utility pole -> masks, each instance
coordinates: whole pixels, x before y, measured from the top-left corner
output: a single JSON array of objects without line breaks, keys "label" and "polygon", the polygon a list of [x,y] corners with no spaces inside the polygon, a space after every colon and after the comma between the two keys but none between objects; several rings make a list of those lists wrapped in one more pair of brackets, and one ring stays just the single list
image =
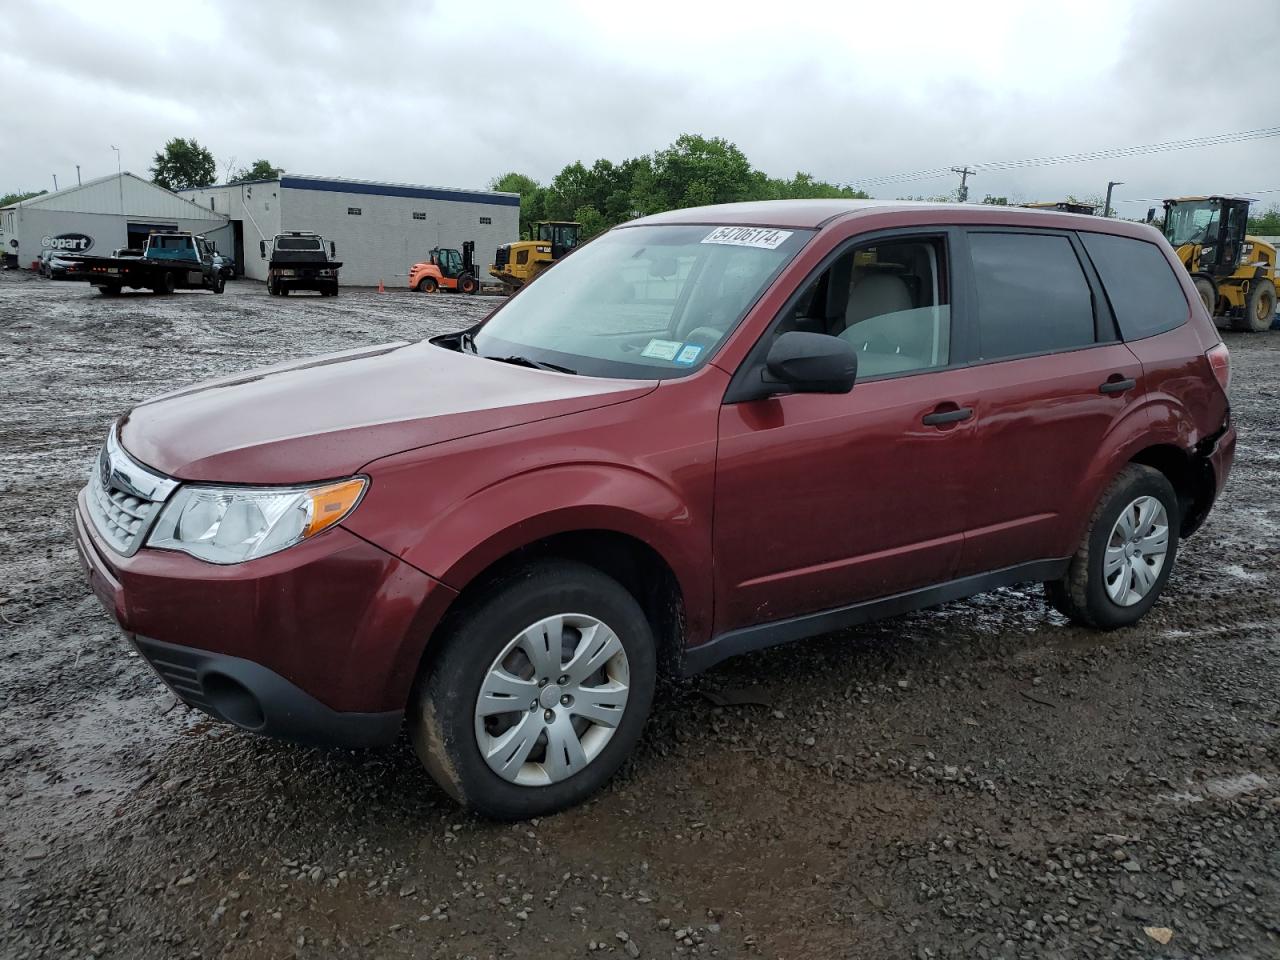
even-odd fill
[{"label": "utility pole", "polygon": [[1111,211],[1111,200],[1113,188],[1117,186],[1123,185],[1123,182],[1109,181],[1107,185],[1106,197],[1104,207],[1103,217],[1106,218],[1110,217]]},{"label": "utility pole", "polygon": [[77,185],[80,186],[82,185],[80,166],[79,164],[76,165],[77,179]]},{"label": "utility pole", "polygon": [[58,192],[58,186],[56,173],[52,175],[54,187],[54,192]]},{"label": "utility pole", "polygon": [[119,211],[120,215],[124,213],[123,198],[123,185],[121,168],[120,149],[116,146],[111,144],[111,149],[116,152],[117,158],[118,181]]},{"label": "utility pole", "polygon": [[964,166],[959,168],[955,167],[950,168],[952,172],[961,176],[961,183],[958,192],[958,200],[962,203],[967,202],[968,196],[967,177],[976,175],[977,171]]}]

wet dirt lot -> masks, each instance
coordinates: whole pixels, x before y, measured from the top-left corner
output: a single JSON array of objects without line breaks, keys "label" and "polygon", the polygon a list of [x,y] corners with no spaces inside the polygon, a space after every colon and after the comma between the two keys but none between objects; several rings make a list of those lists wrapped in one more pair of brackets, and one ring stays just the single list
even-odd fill
[{"label": "wet dirt lot", "polygon": [[103,299],[86,287],[3,273],[0,277],[0,913],[0,957],[569,957],[1280,957],[1280,335],[1226,335],[1234,363],[1233,403],[1242,435],[1234,477],[1205,529],[1185,544],[1164,598],[1140,627],[1103,636],[1066,625],[1030,586],[732,661],[695,680],[664,684],[642,746],[611,786],[586,806],[540,822],[499,826],[459,812],[424,774],[407,742],[367,754],[307,749],[220,727],[181,706],[127,646],[83,582],[68,525],[74,497],[112,418],[138,399],[200,379],[290,358],[450,330],[484,314],[497,300],[349,290],[337,299],[268,297],[259,283],[233,283],[222,297],[202,292]]}]

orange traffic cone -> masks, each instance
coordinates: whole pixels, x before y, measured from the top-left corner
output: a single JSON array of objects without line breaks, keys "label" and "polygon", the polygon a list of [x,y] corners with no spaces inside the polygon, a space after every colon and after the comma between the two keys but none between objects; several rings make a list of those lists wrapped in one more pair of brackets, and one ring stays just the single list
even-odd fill
[{"label": "orange traffic cone", "polygon": [[378,293],[385,293],[385,287],[382,279],[380,278],[378,286]]}]

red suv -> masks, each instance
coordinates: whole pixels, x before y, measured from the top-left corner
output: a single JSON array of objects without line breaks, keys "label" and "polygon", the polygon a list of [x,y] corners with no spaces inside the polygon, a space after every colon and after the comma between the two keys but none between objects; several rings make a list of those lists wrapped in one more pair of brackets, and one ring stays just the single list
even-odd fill
[{"label": "red suv", "polygon": [[537,816],[578,802],[607,781],[639,738],[660,668],[694,673],[736,654],[1020,582],[1044,581],[1050,603],[1073,621],[1104,629],[1134,623],[1150,609],[1168,579],[1180,539],[1200,526],[1228,475],[1236,438],[1228,407],[1228,355],[1189,278],[1157,231],[1128,222],[1016,209],[872,202],[794,201],[682,210],[625,224],[578,250],[474,327],[458,334],[356,350],[194,386],[137,405],[114,426],[78,503],[77,544],[96,593],[179,698],[240,728],[312,742],[370,746],[394,740],[405,717],[426,769],[456,799],[495,818]]}]

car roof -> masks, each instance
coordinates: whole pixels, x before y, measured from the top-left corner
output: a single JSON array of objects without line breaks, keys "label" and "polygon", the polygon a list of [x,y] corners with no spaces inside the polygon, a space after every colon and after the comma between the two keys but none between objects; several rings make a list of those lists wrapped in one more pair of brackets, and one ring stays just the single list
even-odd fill
[{"label": "car roof", "polygon": [[641,218],[624,225],[743,225],[801,229],[820,229],[835,223],[864,218],[877,220],[876,228],[907,226],[915,224],[960,224],[1063,229],[1118,234],[1149,239],[1159,232],[1145,224],[1061,211],[997,205],[898,200],[807,199],[745,202],[678,209]]}]

